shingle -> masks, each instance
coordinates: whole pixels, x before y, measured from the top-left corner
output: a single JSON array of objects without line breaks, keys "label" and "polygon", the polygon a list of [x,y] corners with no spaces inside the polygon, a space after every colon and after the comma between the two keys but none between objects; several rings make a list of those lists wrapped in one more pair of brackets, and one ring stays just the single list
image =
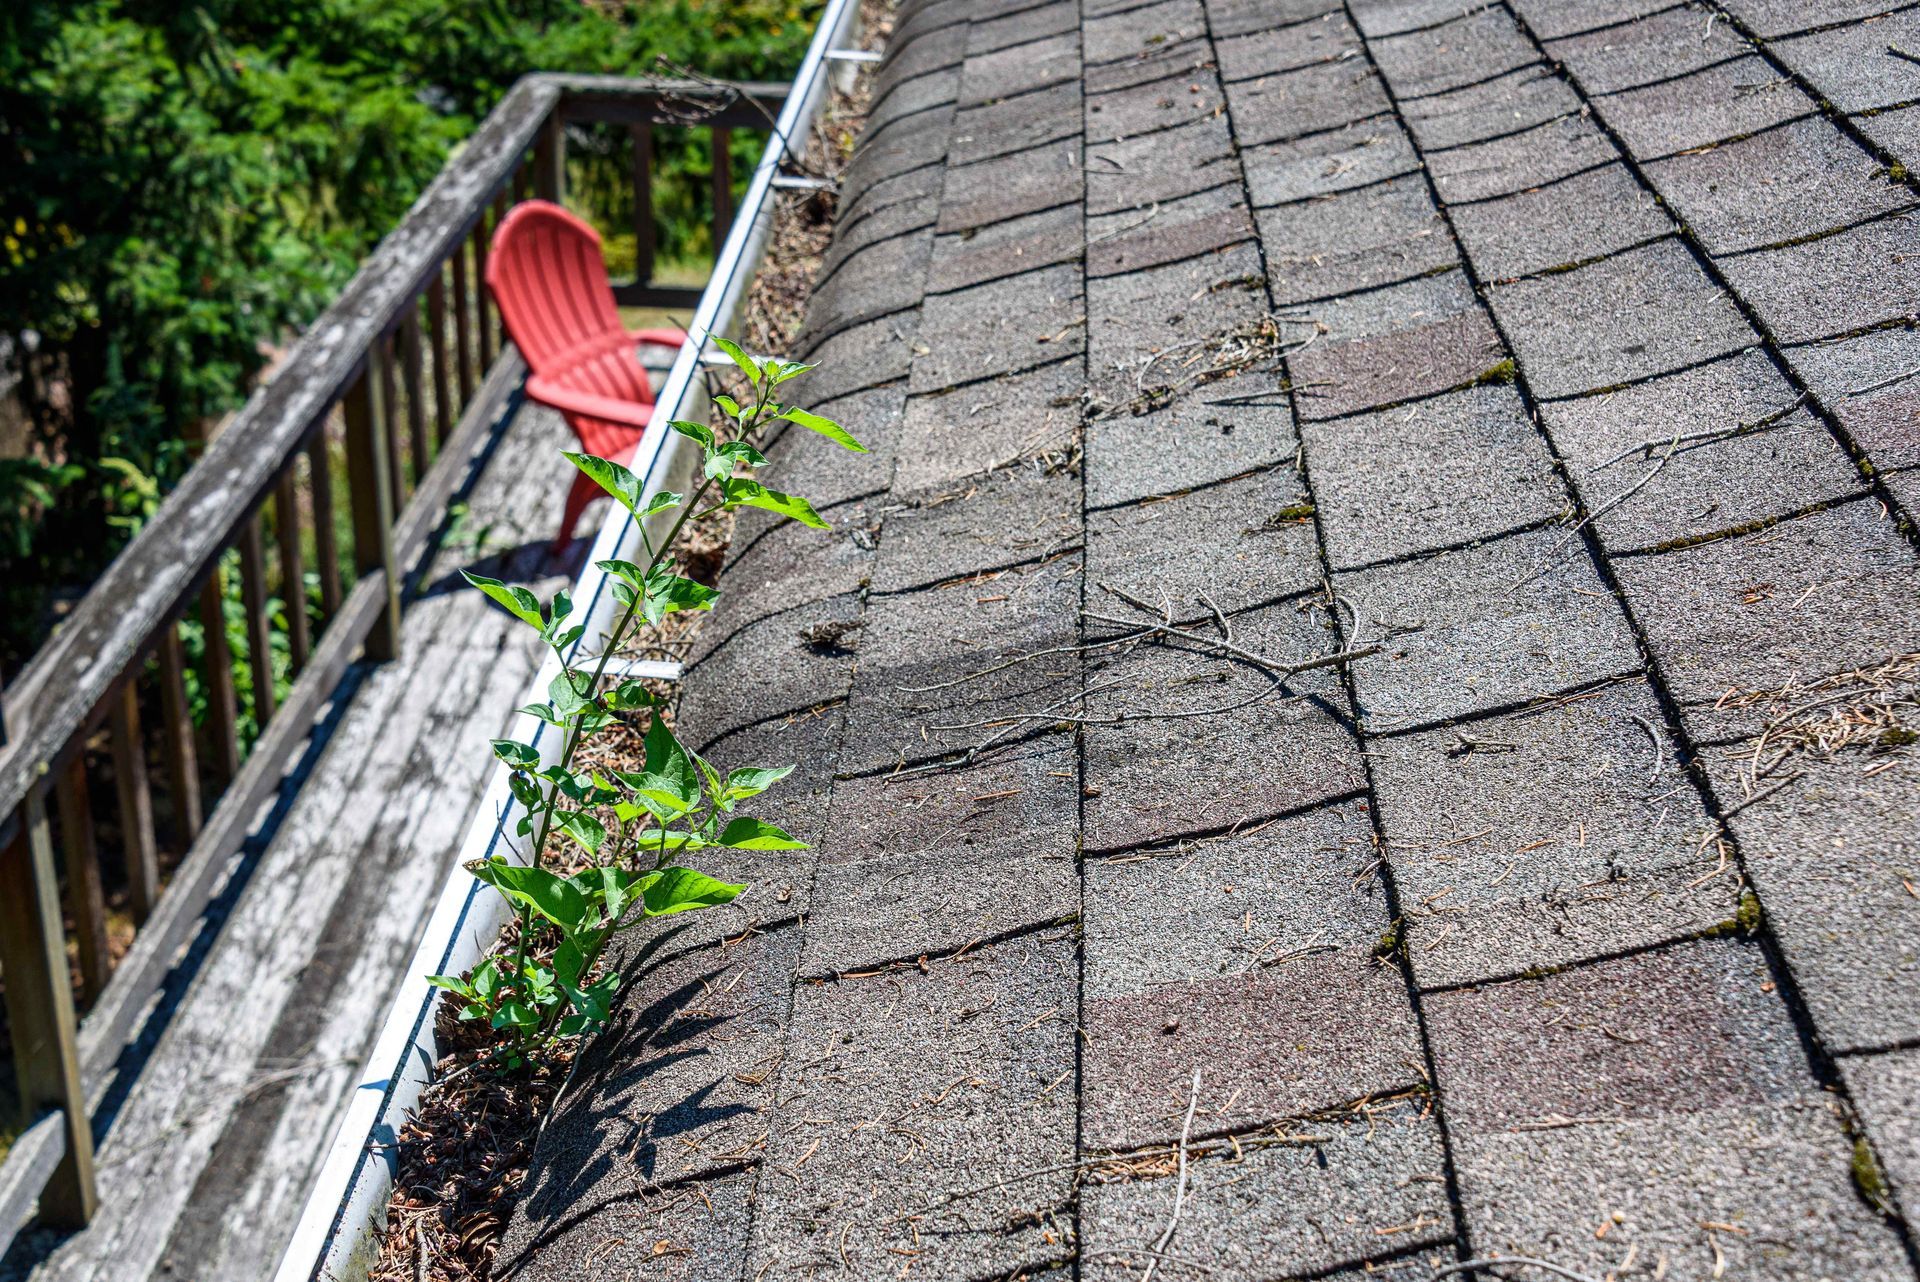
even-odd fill
[{"label": "shingle", "polygon": [[948,292],[1041,268],[1079,261],[1086,237],[1083,209],[1076,203],[1017,217],[936,238],[925,283],[928,294]]},{"label": "shingle", "polygon": [[1365,564],[1480,539],[1553,517],[1567,506],[1545,444],[1511,386],[1492,385],[1444,395],[1401,408],[1301,426],[1329,561],[1335,568]]},{"label": "shingle", "polygon": [[[1452,1214],[1442,1185],[1428,1178],[1445,1166],[1437,1121],[1416,1102],[1408,1101],[1282,1127],[1269,1143],[1212,1144],[1190,1161],[1180,1220],[1180,1260],[1166,1260],[1157,1274],[1172,1282],[1189,1282],[1206,1277],[1292,1277],[1359,1260],[1380,1248],[1383,1234],[1400,1249],[1453,1241]],[[1139,1278],[1174,1207],[1177,1180],[1173,1176],[1096,1182],[1083,1192],[1082,1227],[1087,1278],[1107,1282]]]},{"label": "shingle", "polygon": [[1920,466],[1920,436],[1913,427],[1920,418],[1920,384],[1912,373],[1920,364],[1920,331],[1909,328],[1878,329],[1856,337],[1786,349],[1784,357],[1821,405],[1830,412],[1879,471]]},{"label": "shingle", "polygon": [[1334,12],[1300,23],[1262,28],[1239,36],[1225,37],[1216,32],[1215,41],[1221,77],[1231,82],[1321,64],[1347,61],[1364,55],[1359,35],[1340,13]]},{"label": "shingle", "polygon": [[1259,255],[1251,243],[1187,260],[1117,276],[1093,278],[1087,282],[1087,334],[1088,374],[1096,394],[1117,404],[1131,398],[1138,388],[1144,361],[1176,344],[1201,342],[1226,334],[1265,315],[1267,308]]},{"label": "shingle", "polygon": [[1350,9],[1358,25],[1367,36],[1375,39],[1442,23],[1489,7],[1478,0],[1353,0]]},{"label": "shingle", "polygon": [[1089,140],[1096,143],[1155,132],[1219,113],[1224,107],[1224,93],[1215,76],[1200,74],[1172,76],[1089,97],[1086,102],[1086,127]]},{"label": "shingle", "polygon": [[[1354,791],[1362,785],[1356,746],[1346,725],[1346,698],[1328,669],[1317,669],[1289,679],[1285,693],[1270,693],[1267,673],[1242,659],[1224,658],[1167,643],[1147,642],[1112,655],[1097,650],[1089,655],[1087,716],[1097,719],[1126,714],[1181,712],[1179,717],[1136,716],[1116,725],[1089,724],[1083,733],[1088,797],[1084,805],[1085,846],[1090,851],[1112,851],[1213,831],[1302,808]],[[1320,621],[1288,602],[1234,620],[1235,644],[1281,662],[1297,661],[1329,652],[1333,638]],[[1110,601],[1090,610],[1127,618],[1137,612]],[[1236,751],[1222,754],[1209,745],[1231,741]]]},{"label": "shingle", "polygon": [[1678,156],[1647,166],[1647,176],[1708,252],[1717,256],[1780,243],[1860,222],[1914,204],[1913,192],[1887,179],[1884,166],[1825,118],[1811,118],[1747,138]]},{"label": "shingle", "polygon": [[1487,376],[1506,356],[1484,308],[1458,270],[1329,302],[1296,309],[1297,314],[1327,327],[1324,336],[1289,358],[1298,412],[1302,418],[1330,418],[1464,386]]},{"label": "shingle", "polygon": [[740,1277],[746,1268],[747,1231],[756,1175],[749,1171],[666,1190],[634,1191],[628,1198],[576,1216],[561,1214],[551,1222],[516,1208],[495,1258],[495,1266],[524,1282],[573,1282],[581,1276],[581,1261],[590,1258],[609,1276],[649,1277],[649,1282],[725,1282]]},{"label": "shingle", "polygon": [[1717,20],[1689,5],[1653,13],[1621,26],[1610,26],[1566,39],[1553,40],[1545,46],[1549,56],[1564,64],[1589,95],[1606,94],[1690,73],[1750,52],[1751,44],[1728,22]]},{"label": "shingle", "polygon": [[1636,158],[1649,160],[1751,133],[1815,112],[1815,103],[1758,56],[1748,56],[1683,77],[1596,99],[1593,106]]},{"label": "shingle", "polygon": [[760,721],[838,700],[846,696],[852,669],[851,652],[810,644],[802,635],[818,636],[821,629],[841,629],[856,624],[861,604],[854,596],[842,596],[769,616],[748,625],[687,669],[686,677],[701,674],[697,682],[689,681],[682,696],[681,715],[711,737]]},{"label": "shingle", "polygon": [[1920,1095],[1920,1047],[1868,1056],[1850,1057],[1841,1062],[1841,1072],[1878,1159],[1878,1163],[1895,1202],[1910,1223],[1920,1211],[1920,1120],[1912,1108],[1912,1101]]},{"label": "shingle", "polygon": [[1898,4],[1899,0],[1826,0],[1817,6],[1807,4],[1802,0],[1725,0],[1725,10],[1761,39],[1770,39],[1815,27],[1822,27],[1882,13]]},{"label": "shingle", "polygon": [[1086,230],[1089,276],[1115,275],[1207,254],[1255,238],[1254,222],[1240,187],[1229,185],[1136,209],[1099,216],[1091,220]]},{"label": "shingle", "polygon": [[1304,485],[1291,467],[1278,467],[1251,477],[1135,505],[1103,510],[1087,517],[1089,578],[1156,602],[1165,597],[1178,617],[1206,617],[1209,608],[1199,600],[1203,593],[1228,613],[1312,588],[1320,579],[1319,554]]},{"label": "shingle", "polygon": [[[1090,1003],[1144,993],[1174,985],[1218,980],[1260,968],[1260,963],[1310,947],[1359,951],[1373,948],[1391,922],[1383,884],[1365,873],[1376,854],[1365,800],[1331,804],[1274,821],[1248,833],[1194,839],[1145,854],[1087,859],[1084,922],[1086,996]],[[1188,905],[1190,910],[1174,916],[1164,910],[1170,901]]]},{"label": "shingle", "polygon": [[1233,115],[1235,136],[1240,145],[1249,147],[1337,128],[1391,110],[1378,76],[1363,61],[1355,61],[1327,64],[1231,84],[1226,88]]},{"label": "shingle", "polygon": [[1910,1270],[1891,1227],[1857,1197],[1848,1171],[1852,1148],[1827,1097],[1810,1079],[1796,1034],[1757,945],[1714,940],[1619,959],[1552,976],[1432,997],[1425,1004],[1465,1214],[1477,1250],[1546,1258],[1593,1276],[1615,1269],[1629,1250],[1655,1268],[1665,1259],[1670,1277],[1769,1276],[1801,1282],[1840,1277],[1889,1282]]},{"label": "shingle", "polygon": [[1022,44],[991,53],[969,56],[959,83],[959,105],[967,107],[1079,80],[1082,71],[1078,32],[1071,30],[1031,43]]},{"label": "shingle", "polygon": [[1496,77],[1449,92],[1409,101],[1401,107],[1409,129],[1422,148],[1432,151],[1504,136],[1581,111],[1583,103],[1563,79],[1543,65],[1529,65]]},{"label": "shingle", "polygon": [[1210,1131],[1240,1131],[1350,1106],[1354,1100],[1417,1086],[1418,1036],[1404,983],[1394,969],[1377,964],[1368,943],[1331,952],[1314,951],[1280,964],[1158,987],[1127,995],[1088,999],[1084,1006],[1083,1141],[1090,1148],[1124,1149],[1177,1140],[1195,1068],[1203,1069],[1199,1099]]},{"label": "shingle", "polygon": [[1711,827],[1697,793],[1685,781],[1678,746],[1661,726],[1663,715],[1646,685],[1636,680],[1511,716],[1369,743],[1374,786],[1399,900],[1407,909],[1407,957],[1422,987],[1452,986],[1596,959],[1705,931],[1734,917],[1739,889],[1733,876],[1712,877],[1718,858],[1702,842]]},{"label": "shingle", "polygon": [[949,146],[950,164],[959,166],[999,156],[1023,152],[1081,134],[1083,117],[1081,87],[1077,79],[1031,92],[960,110],[953,121]]},{"label": "shingle", "polygon": [[929,392],[1030,369],[1085,349],[1085,303],[1081,291],[1083,272],[1076,266],[1056,266],[930,298],[924,302],[919,333],[920,351],[913,362],[909,386],[913,393]]},{"label": "shingle", "polygon": [[1132,209],[1238,182],[1234,145],[1223,118],[1209,117],[1144,137],[1102,142],[1087,148],[1088,214],[1096,215]]},{"label": "shingle", "polygon": [[796,343],[795,355],[822,367],[810,373],[805,387],[809,396],[820,401],[834,400],[871,390],[906,377],[910,355],[910,338],[918,325],[915,317],[895,315],[842,330],[821,338],[806,336]]},{"label": "shingle", "polygon": [[[1791,412],[1796,396],[1771,361],[1757,349],[1600,396],[1544,403],[1540,412],[1589,511],[1601,512],[1594,525],[1609,553],[1639,550],[1737,529],[1857,491],[1862,483],[1829,432],[1805,411]],[[1746,424],[1748,432],[1715,439],[1702,434],[1737,431]]]},{"label": "shingle", "polygon": [[1619,160],[1620,152],[1587,117],[1569,115],[1509,136],[1427,155],[1427,167],[1442,201],[1450,205],[1502,196],[1547,184]]},{"label": "shingle", "polygon": [[1907,107],[1854,118],[1853,123],[1876,145],[1882,148],[1910,171],[1920,171],[1920,107]]},{"label": "shingle", "polygon": [[1581,543],[1551,529],[1515,534],[1481,545],[1420,560],[1336,574],[1334,588],[1354,617],[1351,644],[1381,643],[1384,653],[1353,662],[1351,672],[1364,726],[1372,733],[1409,728],[1503,707],[1637,670],[1641,661],[1623,613],[1605,589]]},{"label": "shingle", "polygon": [[1851,113],[1920,100],[1920,66],[1887,50],[1890,44],[1912,51],[1920,44],[1920,15],[1907,12],[1781,41],[1772,46],[1772,53],[1803,78],[1840,112]]},{"label": "shingle", "polygon": [[1608,25],[1622,23],[1664,7],[1669,0],[1514,0],[1514,6],[1537,37],[1546,40]]},{"label": "shingle", "polygon": [[[824,531],[790,521],[771,530],[727,564],[727,585],[694,642],[688,659],[697,660],[747,624],[772,614],[860,590],[872,574],[882,517],[877,503],[857,502],[836,509],[828,519],[834,528]],[[823,440],[806,444],[826,449],[839,448]],[[782,473],[774,483],[783,486],[792,482]]]},{"label": "shingle", "polygon": [[1083,536],[1080,477],[1067,470],[1016,465],[962,482],[946,491],[924,497],[919,506],[899,506],[887,513],[887,537],[873,566],[872,585],[876,592],[900,591],[1023,562],[1041,560],[1079,545]]},{"label": "shingle", "polygon": [[1408,137],[1392,116],[1379,116],[1302,139],[1247,148],[1240,154],[1246,183],[1255,206],[1266,206],[1327,195],[1418,171],[1421,165]]},{"label": "shingle", "polygon": [[1179,75],[1211,75],[1212,44],[1201,32],[1188,39],[1171,41],[1149,47],[1136,56],[1101,65],[1088,65],[1084,78],[1086,92],[1090,96],[1107,93],[1146,83],[1163,81]]},{"label": "shingle", "polygon": [[[1045,1088],[1074,1066],[1072,1021],[1057,1012],[1072,1008],[1075,966],[1070,941],[1028,937],[883,976],[798,986],[794,1002],[792,1051],[781,1072],[780,1098],[807,1102],[777,1121],[764,1159],[770,1169],[794,1170],[804,1159],[804,1180],[766,1179],[759,1186],[747,1276],[767,1279],[863,1277],[898,1268],[899,1252],[916,1252],[915,1277],[950,1282],[1011,1273],[1057,1257],[1059,1232],[1053,1217],[1071,1198],[1075,1138],[1073,1094]],[[848,1126],[842,1119],[870,1117],[877,1108],[896,1121],[894,1126]],[[992,1186],[965,1198],[942,1199],[984,1183]]]},{"label": "shingle", "polygon": [[[1913,944],[1920,904],[1905,887],[1920,884],[1920,774],[1911,753],[1894,754],[1857,747],[1828,760],[1803,752],[1790,753],[1772,775],[1754,778],[1754,744],[1744,742],[1702,754],[1724,813],[1742,806],[1728,821],[1773,935],[1795,981],[1820,1044],[1833,1054],[1908,1042],[1920,1034],[1920,949]],[[1808,700],[1793,694],[1768,706],[1771,713],[1788,714]],[[1778,747],[1764,749],[1763,766],[1774,766]]]},{"label": "shingle", "polygon": [[1456,246],[1421,177],[1416,175],[1315,200],[1262,211],[1258,218],[1271,295],[1278,306],[1340,295],[1416,277],[1459,261]]},{"label": "shingle", "polygon": [[1051,723],[1025,716],[1050,711],[1068,715],[1081,690],[1080,663],[1076,653],[1052,653],[1029,662],[1007,661],[1073,644],[1079,638],[1080,568],[1068,560],[1015,568],[922,591],[875,596],[868,604],[865,624],[855,641],[861,661],[849,699],[849,725],[842,767],[849,772],[932,760],[972,749],[1007,728],[1001,742],[1029,737]]},{"label": "shingle", "polygon": [[1041,454],[1070,451],[1079,425],[1081,397],[1085,387],[1085,368],[1079,359],[1070,359],[947,392],[909,398],[906,402],[894,494],[903,498],[947,491],[955,482]]},{"label": "shingle", "polygon": [[1920,218],[1904,213],[1813,241],[1724,260],[1725,278],[1779,343],[1805,342],[1890,321],[1910,320],[1920,314],[1920,276],[1904,266],[1920,251]]},{"label": "shingle", "polygon": [[958,232],[1081,200],[1084,189],[1083,149],[1079,141],[1069,139],[1041,148],[946,171],[945,194],[938,225],[940,233]]},{"label": "shingle", "polygon": [[939,214],[938,188],[915,193],[904,199],[862,206],[851,215],[836,217],[833,224],[833,239],[821,261],[815,287],[829,280],[843,263],[885,242],[931,226]]},{"label": "shingle", "polygon": [[1136,414],[1121,406],[1091,420],[1087,427],[1086,464],[1088,499],[1092,506],[1109,506],[1216,482],[1293,457],[1299,446],[1288,401],[1276,370],[1257,368],[1237,377],[1205,385],[1177,397],[1173,402]]},{"label": "shingle", "polygon": [[792,403],[808,407],[842,425],[869,453],[843,458],[839,447],[797,426],[785,430],[767,449],[771,469],[769,484],[807,498],[823,513],[829,507],[884,489],[892,472],[905,398],[905,380],[830,400],[817,400],[812,397],[809,378],[790,384]]},{"label": "shingle", "polygon": [[932,250],[932,227],[923,227],[912,232],[882,240],[842,263],[832,276],[816,285],[807,303],[806,322],[809,333],[824,335],[917,306],[923,294],[926,269]]},{"label": "shingle", "polygon": [[1055,0],[1055,2],[1028,7],[1003,15],[977,14],[968,33],[967,48],[970,61],[993,52],[1018,46],[1030,50],[1039,42],[1061,34],[1077,34],[1080,16],[1077,5],[1070,0]]},{"label": "shingle", "polygon": [[1677,240],[1664,240],[1575,270],[1494,287],[1488,295],[1534,392],[1543,397],[1567,396],[1675,370],[1753,345],[1758,339],[1725,292],[1712,282]]},{"label": "shingle", "polygon": [[1870,663],[1890,653],[1920,650],[1920,569],[1912,550],[1871,502],[1856,501],[1746,535],[1649,557],[1617,559],[1614,569],[1666,680],[1697,740],[1712,741],[1757,730],[1762,715],[1752,701],[1786,684]]},{"label": "shingle", "polygon": [[1403,100],[1451,91],[1540,61],[1537,47],[1518,29],[1511,14],[1503,7],[1489,7],[1467,16],[1417,32],[1369,41],[1370,53],[1398,99]]},{"label": "shingle", "polygon": [[963,770],[919,775],[881,775],[837,784],[832,823],[824,839],[799,974],[834,975],[942,953],[1070,918],[1080,911],[1080,886],[1075,867],[1078,773],[1072,741],[1057,738]]},{"label": "shingle", "polygon": [[1320,17],[1341,10],[1337,0],[1207,0],[1206,6],[1211,30],[1216,40],[1255,33]]},{"label": "shingle", "polygon": [[1675,226],[1652,195],[1622,165],[1608,165],[1493,201],[1456,206],[1450,211],[1454,227],[1481,280],[1502,281],[1600,257],[1672,232]]},{"label": "shingle", "polygon": [[1205,13],[1199,0],[1161,0],[1109,16],[1090,16],[1083,21],[1086,58],[1089,64],[1105,64],[1135,59],[1195,39],[1204,39],[1207,32]]}]

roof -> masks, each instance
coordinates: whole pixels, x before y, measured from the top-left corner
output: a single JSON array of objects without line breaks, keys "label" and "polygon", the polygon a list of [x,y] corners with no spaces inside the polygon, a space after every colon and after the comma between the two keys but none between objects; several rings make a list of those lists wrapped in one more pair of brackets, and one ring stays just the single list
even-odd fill
[{"label": "roof", "polygon": [[774,820],[817,841],[807,861],[760,855],[741,906],[646,947],[613,1031],[591,1048],[543,1142],[498,1270],[509,1277],[780,1278],[1424,1278],[1460,1258],[1529,1255],[1589,1277],[1913,1279],[1920,1178],[1920,766],[1913,752],[1920,610],[1912,505],[1920,501],[1920,225],[1910,171],[1920,153],[1920,9],[1870,19],[1878,4],[1525,0],[1464,10],[1460,0],[909,1],[902,5],[809,318],[807,395],[875,447],[865,456],[773,446],[782,485],[827,503],[836,532],[745,526],[684,689],[681,727],[715,760],[801,763]]}]

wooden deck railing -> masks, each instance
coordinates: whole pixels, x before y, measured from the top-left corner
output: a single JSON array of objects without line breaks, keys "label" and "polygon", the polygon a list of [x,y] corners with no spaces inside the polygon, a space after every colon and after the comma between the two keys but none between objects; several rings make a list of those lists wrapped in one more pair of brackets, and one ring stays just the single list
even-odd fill
[{"label": "wooden deck railing", "polygon": [[[727,143],[733,129],[770,129],[786,86],[536,75],[518,82],[294,348],[278,372],[230,423],[0,699],[0,972],[24,1126],[0,1169],[0,1250],[39,1200],[41,1222],[77,1228],[96,1207],[91,1118],[129,1036],[199,922],[224,870],[284,777],[350,662],[398,652],[403,582],[440,524],[477,448],[524,374],[482,286],[488,237],[511,202],[532,194],[558,200],[565,181],[567,125],[597,121],[626,126],[631,148],[638,278],[615,292],[626,305],[693,306],[700,291],[654,285],[652,130],[659,123],[706,129],[712,141],[715,245],[732,219]],[[115,856],[135,928],[130,950],[111,961],[94,797],[104,773],[114,799]],[[233,577],[244,622],[244,657],[227,644]],[[182,857],[162,884],[161,838]],[[278,700],[271,675],[277,659],[293,681]],[[351,539],[337,547],[335,518],[341,503]],[[197,630],[199,658],[191,665],[183,629]],[[168,823],[155,823],[155,778]],[[309,619],[309,558],[318,602]]]}]

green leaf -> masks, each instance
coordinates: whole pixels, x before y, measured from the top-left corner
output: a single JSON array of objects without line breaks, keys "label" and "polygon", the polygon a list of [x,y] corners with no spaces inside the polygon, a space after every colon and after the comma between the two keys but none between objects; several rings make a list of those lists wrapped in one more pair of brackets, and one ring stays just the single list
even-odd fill
[{"label": "green leaf", "polygon": [[719,796],[730,802],[737,802],[764,792],[789,775],[796,768],[791,765],[783,767],[763,768],[740,768],[729,772],[723,786],[716,790]]},{"label": "green leaf", "polygon": [[714,434],[707,425],[693,421],[679,420],[671,420],[669,424],[670,428],[682,435],[694,440],[706,448],[711,448],[715,442]]},{"label": "green leaf", "polygon": [[743,885],[725,883],[690,868],[672,867],[662,871],[657,879],[644,892],[646,916],[655,917],[723,904],[731,901],[744,889]]},{"label": "green leaf", "polygon": [[655,493],[639,515],[643,518],[677,507],[684,499],[684,494],[664,489]]},{"label": "green leaf", "polygon": [[517,769],[533,769],[539,765],[539,752],[532,746],[508,739],[496,739],[491,741],[494,753],[498,759]]},{"label": "green leaf", "polygon": [[725,394],[716,394],[713,398],[714,404],[730,417],[738,420],[742,414],[741,408],[735,399]]},{"label": "green leaf", "polygon": [[690,753],[682,746],[662,719],[656,715],[652,720],[644,741],[644,766],[646,773],[671,781],[675,794],[690,806],[697,803],[701,795],[699,778]]},{"label": "green leaf", "polygon": [[814,364],[791,362],[777,362],[769,361],[769,367],[773,369],[773,384],[777,385],[796,377],[816,367]]},{"label": "green leaf", "polygon": [[471,584],[515,616],[544,634],[548,625],[538,599],[531,591],[516,585],[508,585],[498,580],[464,570],[460,572]]},{"label": "green leaf", "polygon": [[471,985],[466,981],[456,976],[438,975],[428,975],[427,982],[431,985],[452,992],[461,997],[471,999],[474,995]]},{"label": "green leaf", "polygon": [[559,811],[558,828],[578,843],[592,855],[597,856],[606,838],[606,829],[596,818],[584,812]]},{"label": "green leaf", "polygon": [[764,376],[764,372],[760,364],[747,355],[738,345],[718,334],[709,333],[709,337],[713,344],[729,357],[754,386],[758,387]]},{"label": "green leaf", "polygon": [[738,478],[721,480],[726,506],[754,506],[789,517],[813,528],[828,529],[828,523],[822,519],[806,499],[773,490],[749,479]]},{"label": "green leaf", "polygon": [[809,848],[807,844],[796,840],[776,826],[745,816],[739,816],[730,821],[720,835],[719,845],[736,849],[767,850],[792,850]]},{"label": "green leaf", "polygon": [[867,452],[866,448],[841,426],[828,418],[797,407],[785,407],[778,417],[792,422],[824,436],[847,449],[857,452]]},{"label": "green leaf", "polygon": [[639,478],[622,465],[592,455],[566,452],[565,457],[598,484],[631,512],[637,512],[641,508],[643,486]]},{"label": "green leaf", "polygon": [[585,692],[590,683],[591,674],[568,670],[563,670],[550,681],[548,691],[551,706],[556,716],[564,720],[573,716],[588,705],[590,701]]},{"label": "green leaf", "polygon": [[476,878],[496,888],[512,902],[525,905],[567,933],[574,933],[586,926],[590,909],[585,896],[569,881],[543,869],[513,864],[501,857],[473,864],[470,869]]},{"label": "green leaf", "polygon": [[516,1001],[509,1001],[501,1004],[493,1013],[490,1022],[494,1028],[532,1029],[539,1024],[539,1016],[533,1008],[522,1002]]},{"label": "green leaf", "polygon": [[649,601],[659,601],[661,615],[682,610],[708,610],[719,594],[717,590],[693,580],[662,570],[656,572],[648,582]]}]

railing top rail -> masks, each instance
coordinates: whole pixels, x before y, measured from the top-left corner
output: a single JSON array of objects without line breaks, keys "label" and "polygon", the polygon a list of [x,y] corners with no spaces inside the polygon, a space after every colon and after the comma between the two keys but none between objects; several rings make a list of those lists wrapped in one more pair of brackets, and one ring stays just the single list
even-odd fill
[{"label": "railing top rail", "polygon": [[565,99],[582,118],[604,118],[621,111],[643,120],[649,102],[710,102],[720,109],[700,123],[766,127],[762,107],[783,101],[787,86],[682,80],[536,74],[519,80],[355,274],[338,299],[300,335],[283,366],[247,403],[3,693],[9,740],[0,749],[0,826],[116,690],[158,629],[176,617],[243,521],[269,493],[281,471],[358,375],[370,345],[392,328],[507,182],[550,114]]}]

